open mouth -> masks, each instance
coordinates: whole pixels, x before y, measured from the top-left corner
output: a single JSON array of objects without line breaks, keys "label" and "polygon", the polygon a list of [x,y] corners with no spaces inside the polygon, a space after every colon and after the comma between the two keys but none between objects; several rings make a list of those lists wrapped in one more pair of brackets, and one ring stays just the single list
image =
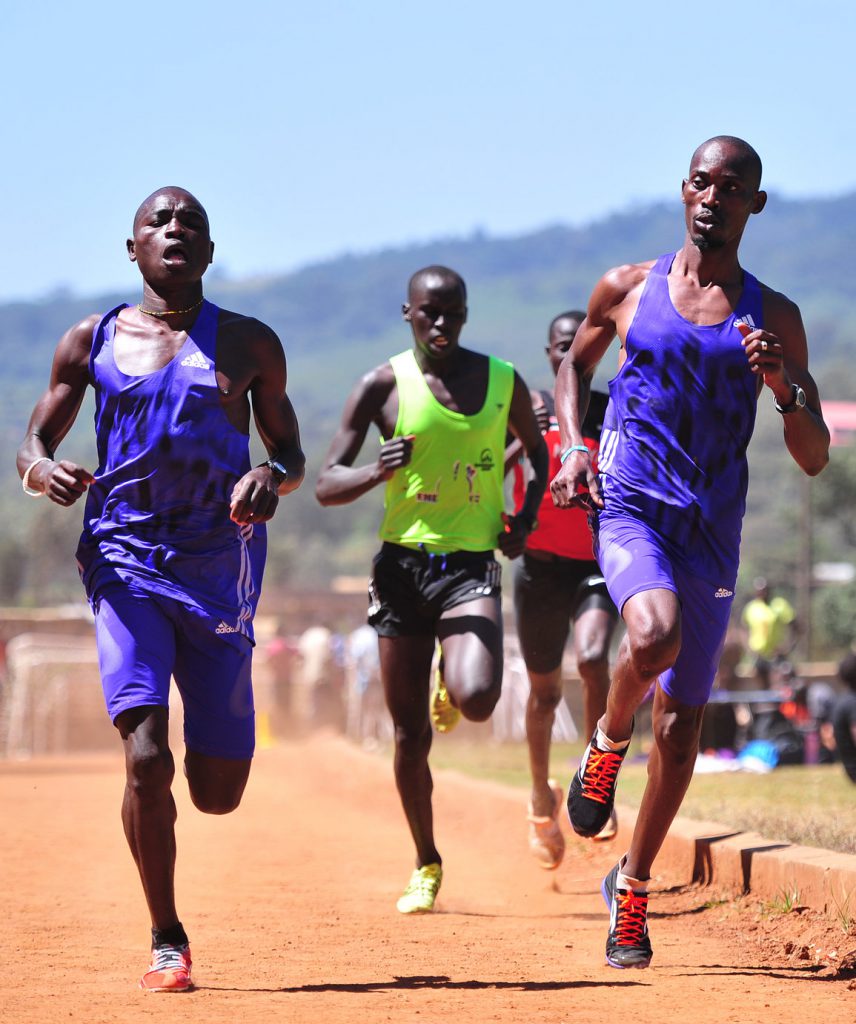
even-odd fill
[{"label": "open mouth", "polygon": [[188,263],[188,255],[184,247],[177,244],[165,247],[163,254],[163,258],[166,263]]}]

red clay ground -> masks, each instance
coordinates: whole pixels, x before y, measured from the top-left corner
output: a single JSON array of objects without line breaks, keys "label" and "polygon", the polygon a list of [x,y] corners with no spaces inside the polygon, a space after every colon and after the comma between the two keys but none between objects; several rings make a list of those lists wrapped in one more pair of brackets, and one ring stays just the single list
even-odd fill
[{"label": "red clay ground", "polygon": [[566,861],[555,875],[540,870],[526,851],[523,799],[518,791],[438,772],[434,804],[446,875],[434,916],[405,919],[395,911],[395,900],[411,872],[413,856],[387,762],[333,738],[320,737],[259,752],[243,806],[228,818],[205,817],[190,807],[182,781],[177,781],[179,907],[192,940],[197,991],[184,995],[145,995],[134,987],[147,961],[148,923],[139,886],[120,828],[121,761],[112,757],[0,763],[0,861],[3,967],[0,988],[0,1022],[119,1024],[155,1021],[255,1024],[278,1020],[319,1024],[395,1022],[591,1022],[607,1020],[646,1024],[674,1019],[715,1024],[806,1024],[856,1020],[855,937],[810,914],[762,916],[746,900],[709,907],[709,890],[669,890],[676,880],[660,879],[651,924],[656,959],[649,971],[615,971],[602,964],[606,920],[598,883],[618,852],[572,840]]}]

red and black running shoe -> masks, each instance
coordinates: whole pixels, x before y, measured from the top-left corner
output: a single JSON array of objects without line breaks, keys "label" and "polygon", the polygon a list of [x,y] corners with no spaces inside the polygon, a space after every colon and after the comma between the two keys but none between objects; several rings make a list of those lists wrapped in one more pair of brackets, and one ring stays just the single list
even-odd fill
[{"label": "red and black running shoe", "polygon": [[629,745],[619,752],[601,750],[596,746],[596,731],[582,757],[579,769],[570,782],[567,804],[569,818],[575,832],[584,837],[596,837],[608,823],[613,810],[617,778]]},{"label": "red and black running shoe", "polygon": [[185,944],[178,945],[167,943],[162,943],[152,947],[152,961],[149,969],[140,980],[140,988],[149,992],[184,992],[192,990],[191,969],[192,963],[189,945]]},{"label": "red and black running shoe", "polygon": [[616,884],[619,867],[618,863],[603,880],[602,893],[610,912],[610,926],[606,944],[606,961],[609,966],[622,969],[633,968],[642,969],[649,967],[653,954],[647,927],[647,916],[648,894],[630,889],[618,888]]}]

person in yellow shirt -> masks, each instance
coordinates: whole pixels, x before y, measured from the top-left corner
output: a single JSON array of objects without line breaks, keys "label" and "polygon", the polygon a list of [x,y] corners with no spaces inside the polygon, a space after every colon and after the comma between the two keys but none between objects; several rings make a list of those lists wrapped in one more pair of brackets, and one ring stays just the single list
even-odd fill
[{"label": "person in yellow shirt", "polygon": [[[440,731],[447,731],[461,715],[475,722],[488,719],[500,695],[502,671],[501,569],[494,552],[498,547],[507,558],[519,557],[533,526],[547,479],[548,457],[525,383],[508,362],[460,347],[459,336],[467,318],[467,291],[462,277],[450,268],[429,265],[412,275],[402,313],[412,330],[413,346],[364,375],[351,393],[317,481],[316,495],[322,506],[350,503],[380,484],[385,484],[385,510],[369,590],[369,621],[378,633],[382,682],[395,729],[394,776],[416,850],[416,869],[396,907],[404,914],[431,911],[442,879],[442,860],[434,839],[429,755],[432,739],[431,718]],[[504,446],[507,427],[521,440],[534,472],[520,511],[508,518],[503,511]],[[362,467],[353,466],[373,423],[383,439],[378,456]],[[429,700],[431,667],[437,640],[441,649],[442,676]]]},{"label": "person in yellow shirt", "polygon": [[795,611],[789,602],[781,596],[773,597],[770,585],[764,577],[758,577],[754,582],[755,597],[747,603],[742,614],[742,620],[747,632],[747,646],[754,659],[754,666],[759,686],[765,689],[769,688],[771,668],[775,663],[786,659],[795,646],[797,635],[797,623]]}]

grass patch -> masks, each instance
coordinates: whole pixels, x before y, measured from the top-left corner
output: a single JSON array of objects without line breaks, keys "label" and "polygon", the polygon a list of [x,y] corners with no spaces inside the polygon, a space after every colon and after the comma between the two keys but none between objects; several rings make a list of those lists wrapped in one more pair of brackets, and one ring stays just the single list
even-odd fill
[{"label": "grass patch", "polygon": [[[746,831],[755,831],[769,838],[856,855],[856,791],[839,765],[780,767],[765,775],[736,772],[694,776],[680,813],[682,817],[712,821]],[[491,779],[526,790],[530,785],[527,745],[468,742],[451,737],[435,737],[430,759],[433,767],[456,770],[475,777]],[[619,779],[618,802],[638,807],[647,777],[645,763],[637,758],[639,748],[635,742]],[[566,787],[586,744],[554,744],[551,761],[554,776]]]},{"label": "grass patch", "polygon": [[762,912],[769,916],[772,915],[785,915],[794,911],[794,909],[800,905],[799,892],[795,887],[791,889],[780,889],[774,898],[764,903],[762,908]]}]

